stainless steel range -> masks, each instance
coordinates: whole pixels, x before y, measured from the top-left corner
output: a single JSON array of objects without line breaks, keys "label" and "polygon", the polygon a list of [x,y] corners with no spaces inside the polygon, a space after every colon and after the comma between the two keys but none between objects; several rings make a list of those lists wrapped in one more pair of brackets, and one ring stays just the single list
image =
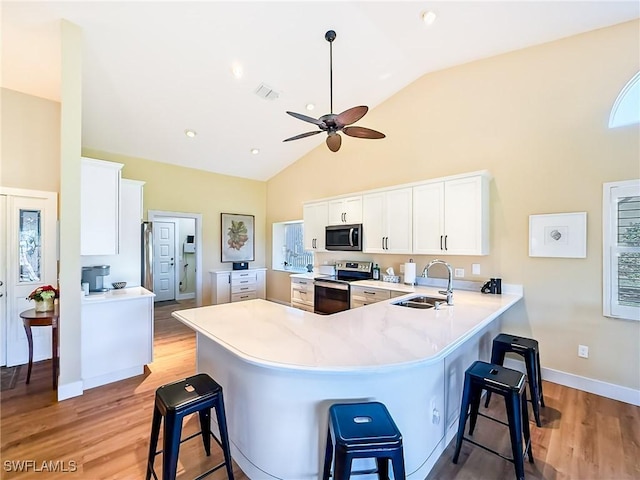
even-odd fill
[{"label": "stainless steel range", "polygon": [[369,279],[373,279],[372,268],[373,262],[353,261],[340,261],[335,264],[336,275],[332,277],[325,277],[319,278],[314,281],[314,312],[320,314],[331,314],[350,309],[350,282]]}]

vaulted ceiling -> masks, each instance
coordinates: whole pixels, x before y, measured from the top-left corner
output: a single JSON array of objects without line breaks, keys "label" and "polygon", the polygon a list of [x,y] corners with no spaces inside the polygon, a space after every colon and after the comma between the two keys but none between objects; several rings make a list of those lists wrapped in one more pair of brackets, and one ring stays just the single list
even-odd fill
[{"label": "vaulted ceiling", "polygon": [[[285,114],[287,109],[317,118],[329,112],[329,47],[323,36],[329,28],[338,32],[333,48],[334,113],[359,105],[376,106],[425,73],[639,18],[640,8],[638,1],[364,1],[227,1],[176,2],[154,1],[122,2],[113,1],[39,2],[23,1],[2,1],[2,87],[58,101],[60,84],[59,19],[64,18],[80,26],[83,32],[83,88],[82,137],[83,147],[264,181],[324,142],[324,134],[285,143],[284,139],[316,128]],[[366,116],[356,124],[385,132],[385,120]],[[346,138],[342,145],[357,149],[357,142],[382,141]],[[423,14],[430,10],[437,15],[431,26],[423,22]],[[256,93],[263,86],[275,98],[264,98]],[[186,129],[197,132],[193,139],[185,135]]]}]

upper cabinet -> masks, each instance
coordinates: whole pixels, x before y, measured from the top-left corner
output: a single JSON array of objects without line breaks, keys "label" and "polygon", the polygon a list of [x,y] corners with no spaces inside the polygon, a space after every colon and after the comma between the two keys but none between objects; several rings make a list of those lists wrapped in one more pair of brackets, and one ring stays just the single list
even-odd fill
[{"label": "upper cabinet", "polygon": [[367,253],[383,253],[406,254],[412,253],[412,188],[402,188],[389,190],[363,195],[363,251]]},{"label": "upper cabinet", "polygon": [[120,180],[123,164],[86,158],[81,158],[81,255],[114,255],[119,253]]},{"label": "upper cabinet", "polygon": [[465,177],[413,186],[413,254],[460,255],[488,255],[489,248],[489,175],[482,173]]},{"label": "upper cabinet", "polygon": [[303,209],[303,218],[304,226],[303,234],[305,250],[321,251],[325,251],[325,228],[328,224],[328,202],[316,202],[312,203],[304,204]]},{"label": "upper cabinet", "polygon": [[363,215],[363,196],[352,196],[354,197],[340,198],[328,201],[328,225],[353,224],[357,224],[362,223]]}]

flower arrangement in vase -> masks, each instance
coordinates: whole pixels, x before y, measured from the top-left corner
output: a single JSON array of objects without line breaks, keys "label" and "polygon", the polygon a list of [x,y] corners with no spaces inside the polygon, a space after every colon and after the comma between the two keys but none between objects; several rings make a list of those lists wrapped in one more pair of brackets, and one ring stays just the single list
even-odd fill
[{"label": "flower arrangement in vase", "polygon": [[43,312],[50,311],[54,310],[54,299],[58,297],[58,290],[50,285],[44,285],[37,288],[31,292],[27,298],[27,300],[35,300],[35,308],[36,312]]}]

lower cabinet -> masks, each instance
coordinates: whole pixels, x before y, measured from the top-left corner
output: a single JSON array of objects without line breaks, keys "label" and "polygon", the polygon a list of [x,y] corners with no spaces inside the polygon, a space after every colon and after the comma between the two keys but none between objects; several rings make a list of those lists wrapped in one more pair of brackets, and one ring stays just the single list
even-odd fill
[{"label": "lower cabinet", "polygon": [[291,277],[291,306],[300,309],[312,312],[314,311],[314,280],[305,278],[299,278]]},{"label": "lower cabinet", "polygon": [[212,304],[219,304],[242,301],[258,298],[266,299],[265,276],[266,269],[246,269],[248,270],[222,271],[211,271],[212,283]]},{"label": "lower cabinet", "polygon": [[83,303],[81,309],[81,373],[84,389],[92,388],[143,373],[144,365],[153,362],[153,295],[138,298],[116,301],[93,301],[96,303]]},{"label": "lower cabinet", "polygon": [[355,308],[363,306],[404,295],[406,295],[406,292],[395,291],[384,288],[380,288],[360,286],[355,286],[351,286],[350,308]]}]

